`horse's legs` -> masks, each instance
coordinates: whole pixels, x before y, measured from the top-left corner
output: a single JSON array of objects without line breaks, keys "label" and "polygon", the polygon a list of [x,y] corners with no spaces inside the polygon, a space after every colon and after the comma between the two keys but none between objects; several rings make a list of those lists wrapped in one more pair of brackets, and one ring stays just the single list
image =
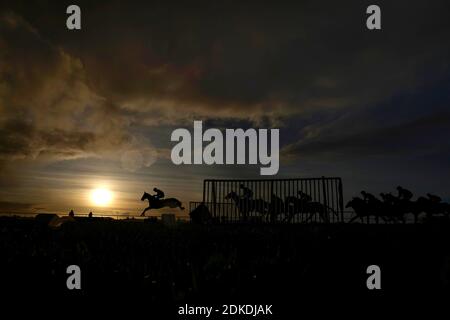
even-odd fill
[{"label": "horse's legs", "polygon": [[312,222],[312,219],[315,214],[315,212],[311,212],[309,216],[306,220],[305,223],[307,223],[311,220]]},{"label": "horse's legs", "polygon": [[322,207],[319,212],[319,215],[323,223],[329,223],[329,217],[328,213],[326,209]]},{"label": "horse's legs", "polygon": [[140,216],[145,216],[145,212],[151,209],[150,205],[149,207],[145,208],[141,214]]},{"label": "horse's legs", "polygon": [[290,222],[292,214],[291,210],[289,209],[291,208],[287,208],[287,209],[284,216],[283,222]]},{"label": "horse's legs", "polygon": [[288,222],[290,223],[295,217],[295,213],[296,215],[295,211],[290,214],[289,215]]}]

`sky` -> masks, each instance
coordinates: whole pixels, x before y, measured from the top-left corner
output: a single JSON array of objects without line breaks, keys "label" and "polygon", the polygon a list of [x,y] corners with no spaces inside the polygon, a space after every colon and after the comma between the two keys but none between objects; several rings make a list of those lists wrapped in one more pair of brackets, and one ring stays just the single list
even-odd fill
[{"label": "sky", "polygon": [[[176,197],[185,203],[201,199],[202,180],[209,178],[260,178],[259,166],[235,165],[174,165],[170,158],[172,131],[177,128],[193,129],[193,120],[203,120],[205,128],[280,128],[280,170],[274,178],[342,176],[346,200],[364,190],[374,193],[394,191],[398,184],[408,188],[417,196],[430,192],[450,201],[450,33],[449,4],[444,1],[376,1],[382,12],[382,30],[371,31],[366,28],[366,8],[372,1],[299,1],[183,1],[75,1],[82,11],[82,30],[66,29],[66,9],[73,1],[1,1],[0,6],[0,212],[19,212],[95,212],[111,214],[136,214],[146,206],[140,200],[142,193],[157,187],[165,191],[167,197]],[[113,194],[113,201],[105,207],[96,207],[89,197],[95,188],[108,188]]]}]

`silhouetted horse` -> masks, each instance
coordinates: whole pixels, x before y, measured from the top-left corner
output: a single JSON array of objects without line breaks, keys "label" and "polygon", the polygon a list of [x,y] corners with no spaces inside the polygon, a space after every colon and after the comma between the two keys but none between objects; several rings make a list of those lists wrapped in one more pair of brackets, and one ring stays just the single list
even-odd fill
[{"label": "silhouetted horse", "polygon": [[285,210],[286,214],[285,219],[286,221],[290,221],[296,213],[297,214],[302,214],[306,211],[304,211],[305,200],[302,199],[294,196],[289,196],[285,198]]},{"label": "silhouetted horse", "polygon": [[320,219],[324,222],[329,223],[329,217],[328,212],[333,212],[335,211],[319,202],[312,201],[311,197],[301,191],[298,192],[299,197],[290,196],[286,197],[285,202],[285,214],[286,212],[285,220],[290,222],[295,215],[296,214],[309,214],[309,217],[304,221],[306,222],[310,221],[314,216],[315,214],[319,214]]},{"label": "silhouetted horse", "polygon": [[321,221],[325,223],[329,223],[330,222],[329,213],[330,208],[327,208],[326,206],[319,202],[311,201],[313,202],[307,202],[304,208],[304,211],[310,213],[310,215],[306,221],[307,222],[311,220],[317,214],[318,214]]},{"label": "silhouetted horse", "polygon": [[246,197],[241,197],[234,191],[232,191],[226,195],[224,199],[229,199],[233,200],[241,215],[244,221],[246,221],[249,213],[254,212],[259,213],[263,215],[267,214],[269,206],[267,202],[261,199],[250,199]]},{"label": "silhouetted horse", "polygon": [[448,216],[449,212],[450,204],[443,202],[441,202],[441,198],[438,196],[427,193],[427,198],[421,197],[417,200],[422,200],[423,210],[423,211],[426,215],[427,220],[434,218],[432,217],[442,215],[444,216]]},{"label": "silhouetted horse", "polygon": [[410,204],[409,206],[408,200],[402,200],[395,196],[390,193],[384,194],[386,193],[380,193],[381,198],[383,199],[382,210],[383,214],[388,220],[393,222],[400,221],[406,224],[405,214],[411,211]]},{"label": "silhouetted horse", "polygon": [[151,209],[159,209],[164,207],[177,208],[177,207],[181,209],[182,210],[184,210],[184,207],[182,207],[182,204],[178,199],[174,198],[158,199],[148,193],[144,191],[144,193],[142,197],[141,196],[141,201],[148,200],[149,204],[149,206],[142,211],[141,216],[144,216],[146,211],[150,210]]},{"label": "silhouetted horse", "polygon": [[386,219],[382,213],[381,202],[380,200],[378,204],[378,205],[373,207],[368,205],[368,202],[358,197],[353,197],[353,199],[346,204],[346,208],[351,208],[355,211],[355,215],[354,217],[350,219],[349,223],[351,223],[357,219],[361,219],[361,222],[363,222],[363,218],[373,216],[377,218],[381,217],[386,223]]},{"label": "silhouetted horse", "polygon": [[363,190],[361,193],[365,202],[366,202],[369,214],[375,216],[376,222],[377,224],[379,221],[380,216],[384,221],[384,213],[383,215],[384,206],[383,202],[370,193],[367,192]]},{"label": "silhouetted horse", "polygon": [[272,194],[269,206],[269,213],[268,218],[270,222],[274,222],[277,221],[277,216],[285,213],[285,205],[282,199],[274,194]]},{"label": "silhouetted horse", "polygon": [[412,199],[413,195],[414,194],[410,191],[400,186],[397,187],[398,194],[397,198],[401,200],[408,200],[408,201]]},{"label": "silhouetted horse", "polygon": [[421,214],[425,213],[428,221],[435,217],[446,218],[450,217],[450,204],[442,202],[441,197],[427,193],[427,197],[420,197],[416,200],[412,202],[413,193],[405,188],[397,186],[398,196],[395,196],[390,193],[380,193],[381,201],[369,193],[362,191],[363,199],[355,197],[351,201],[347,203],[346,208],[352,207],[356,215],[349,221],[352,222],[358,218],[374,216],[378,219],[379,216],[385,221],[395,222],[400,221],[406,224],[405,215],[412,214],[414,218],[414,223],[417,223]]}]

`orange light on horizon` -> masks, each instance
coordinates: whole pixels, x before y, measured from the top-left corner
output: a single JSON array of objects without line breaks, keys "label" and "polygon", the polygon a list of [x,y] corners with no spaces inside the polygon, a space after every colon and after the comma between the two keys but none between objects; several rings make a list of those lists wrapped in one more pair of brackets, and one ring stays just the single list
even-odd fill
[{"label": "orange light on horizon", "polygon": [[105,207],[109,205],[112,201],[113,197],[113,195],[111,191],[105,188],[98,188],[91,191],[91,199],[92,203],[96,205],[96,206]]}]

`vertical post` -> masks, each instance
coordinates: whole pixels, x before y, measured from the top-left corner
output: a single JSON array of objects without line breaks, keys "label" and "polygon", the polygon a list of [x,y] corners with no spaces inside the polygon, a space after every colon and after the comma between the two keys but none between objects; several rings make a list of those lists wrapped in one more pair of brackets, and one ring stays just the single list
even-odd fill
[{"label": "vertical post", "polygon": [[216,219],[216,205],[217,203],[216,198],[217,200],[216,195],[216,180],[213,180],[212,185],[212,192],[213,208],[214,208],[213,211],[213,215]]},{"label": "vertical post", "polygon": [[[226,216],[227,222],[229,222],[231,221],[230,217],[231,213],[231,208],[229,204],[224,201],[224,205],[226,208]],[[228,195],[230,191],[229,182],[230,181],[227,181],[225,182],[226,186],[226,190],[225,195]]]},{"label": "vertical post", "polygon": [[323,200],[325,208],[325,212],[328,218],[327,218],[330,223],[328,214],[329,214],[328,210],[327,193],[325,185],[325,178],[326,177],[322,176],[322,184]]},{"label": "vertical post", "polygon": [[203,202],[205,205],[205,191],[206,183],[206,179],[204,179],[203,182]]},{"label": "vertical post", "polygon": [[328,214],[328,205],[327,194],[327,190],[325,186],[325,178],[326,177],[322,176],[322,186],[323,200],[323,204],[325,207],[325,214],[327,215],[327,219],[329,223],[330,217]]},{"label": "vertical post", "polygon": [[339,177],[339,206],[341,218],[341,222],[344,222],[344,217],[343,213],[344,209],[343,196],[343,190],[342,181]]}]

